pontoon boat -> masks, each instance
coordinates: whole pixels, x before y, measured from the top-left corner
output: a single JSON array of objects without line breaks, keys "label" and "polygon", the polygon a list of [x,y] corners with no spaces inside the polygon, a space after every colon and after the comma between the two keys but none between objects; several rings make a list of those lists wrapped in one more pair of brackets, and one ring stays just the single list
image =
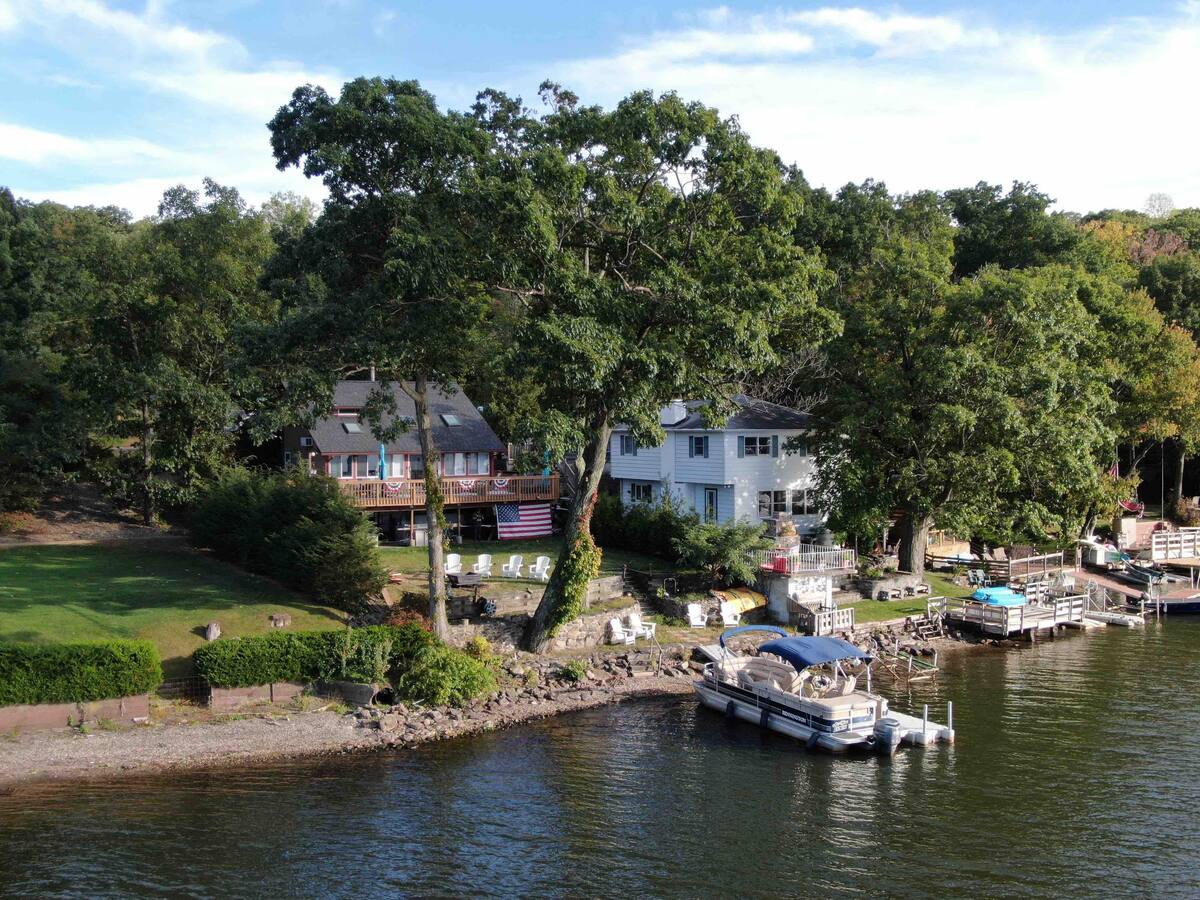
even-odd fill
[{"label": "pontoon boat", "polygon": [[[724,631],[712,661],[705,666],[703,678],[693,683],[700,699],[707,707],[803,741],[809,746],[836,752],[870,750],[892,753],[902,741],[923,745],[943,741],[953,743],[952,709],[948,705],[946,725],[929,721],[927,716],[919,718],[889,711],[887,699],[871,692],[871,655],[838,638],[794,636],[775,626],[745,626]],[[756,656],[735,653],[726,646],[726,639],[743,632],[764,630],[781,636],[761,645]],[[858,688],[859,679],[866,680],[866,691]]]}]

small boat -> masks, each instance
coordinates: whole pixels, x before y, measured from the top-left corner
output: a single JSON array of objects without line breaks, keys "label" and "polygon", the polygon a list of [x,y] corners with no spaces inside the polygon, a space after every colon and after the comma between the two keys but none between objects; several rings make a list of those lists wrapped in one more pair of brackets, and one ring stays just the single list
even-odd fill
[{"label": "small boat", "polygon": [[[835,752],[862,751],[893,753],[901,742],[922,745],[953,741],[952,708],[948,703],[946,725],[929,721],[926,706],[923,719],[890,711],[887,699],[871,691],[870,666],[874,658],[848,642],[832,637],[795,636],[775,626],[744,626],[723,632],[713,660],[705,666],[702,679],[693,682],[699,698],[709,708],[806,742],[807,746]],[[758,656],[735,653],[726,646],[726,639],[747,631],[768,631],[781,636],[758,647]],[[866,691],[858,688],[859,679],[866,680]]]},{"label": "small boat", "polygon": [[1152,563],[1146,563],[1133,560],[1126,560],[1124,571],[1117,573],[1117,577],[1129,583],[1139,586],[1155,585],[1165,583],[1168,579],[1167,573],[1160,567]]}]

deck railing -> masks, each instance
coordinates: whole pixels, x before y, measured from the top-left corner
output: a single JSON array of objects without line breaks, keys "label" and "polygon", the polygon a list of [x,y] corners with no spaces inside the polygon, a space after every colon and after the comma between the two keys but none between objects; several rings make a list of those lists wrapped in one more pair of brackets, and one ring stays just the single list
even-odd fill
[{"label": "deck railing", "polygon": [[756,551],[756,563],[761,569],[776,573],[793,575],[802,574],[814,574],[852,570],[856,567],[856,555],[854,550],[829,548],[802,547]]},{"label": "deck railing", "polygon": [[[558,499],[560,486],[557,473],[546,476],[528,476],[444,478],[439,481],[446,506],[455,505],[503,503]],[[422,507],[426,503],[424,479],[340,480],[339,486],[358,506],[366,508],[397,508]]]},{"label": "deck railing", "polygon": [[1176,531],[1164,531],[1154,532],[1151,536],[1151,555],[1153,561],[1162,561],[1200,557],[1200,528],[1181,528]]},{"label": "deck railing", "polygon": [[855,611],[853,607],[849,607],[834,609],[811,609],[802,606],[797,612],[797,627],[801,630],[816,636],[824,636],[843,631],[852,631],[855,626]]}]

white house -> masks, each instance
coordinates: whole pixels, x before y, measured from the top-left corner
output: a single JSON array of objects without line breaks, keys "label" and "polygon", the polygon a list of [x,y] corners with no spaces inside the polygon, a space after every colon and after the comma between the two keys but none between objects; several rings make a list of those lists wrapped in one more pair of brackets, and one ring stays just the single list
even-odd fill
[{"label": "white house", "polygon": [[722,523],[737,520],[776,524],[790,517],[800,533],[811,533],[823,527],[824,517],[817,508],[814,493],[814,467],[804,441],[810,426],[808,415],[778,405],[738,395],[734,399],[739,409],[721,429],[705,428],[701,412],[707,401],[675,402],[662,409],[661,421],[667,436],[660,447],[638,446],[627,427],[617,427],[610,442],[610,476],[619,483],[621,498],[626,502],[656,501],[669,493],[683,508],[695,510],[703,519]]}]

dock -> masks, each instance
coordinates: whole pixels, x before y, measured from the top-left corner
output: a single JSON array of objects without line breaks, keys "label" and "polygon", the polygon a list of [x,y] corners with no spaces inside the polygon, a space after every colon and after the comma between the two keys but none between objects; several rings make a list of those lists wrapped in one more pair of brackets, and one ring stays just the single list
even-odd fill
[{"label": "dock", "polygon": [[938,598],[930,601],[929,616],[939,615],[951,623],[986,634],[1004,637],[1028,635],[1032,638],[1040,631],[1052,630],[1061,626],[1078,628],[1099,627],[1104,623],[1094,619],[1088,622],[1089,598],[1085,593],[1058,597],[1047,597],[1019,606],[1001,606],[964,598]]}]

